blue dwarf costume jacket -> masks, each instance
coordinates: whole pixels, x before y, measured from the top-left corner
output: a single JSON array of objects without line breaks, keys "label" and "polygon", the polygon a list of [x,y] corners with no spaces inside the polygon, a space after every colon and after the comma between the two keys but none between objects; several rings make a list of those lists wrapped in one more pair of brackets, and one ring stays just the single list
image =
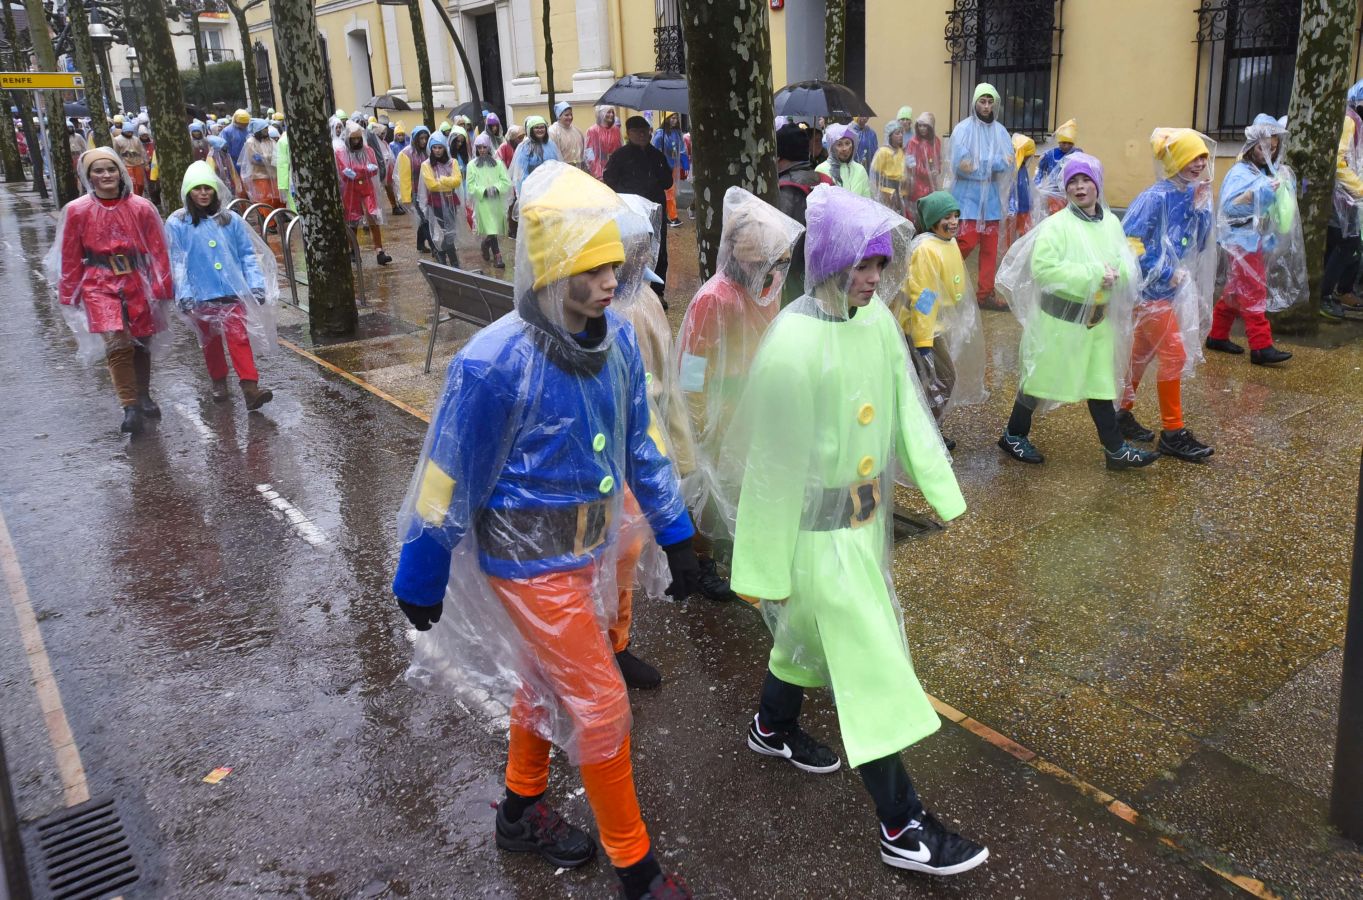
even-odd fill
[{"label": "blue dwarf costume jacket", "polygon": [[1138,254],[1143,283],[1141,300],[1168,300],[1176,293],[1172,280],[1184,256],[1205,249],[1212,229],[1212,215],[1209,209],[1198,210],[1194,204],[1195,187],[1173,179],[1163,179],[1143,191],[1133,202],[1123,220],[1123,228],[1128,238],[1139,243],[1139,247],[1132,246]]}]

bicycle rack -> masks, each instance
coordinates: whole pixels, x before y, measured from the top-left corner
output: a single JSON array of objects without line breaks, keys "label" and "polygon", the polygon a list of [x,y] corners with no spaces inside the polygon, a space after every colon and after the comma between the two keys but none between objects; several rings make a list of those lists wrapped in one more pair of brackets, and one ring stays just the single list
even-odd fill
[{"label": "bicycle rack", "polygon": [[[275,216],[282,212],[287,213],[289,217],[281,235],[281,249],[292,298],[291,306],[302,309],[298,301],[297,285],[301,283],[298,278],[292,248],[293,237],[297,228],[303,221],[302,217],[293,211],[286,208],[275,209],[262,223],[262,238]],[[358,300],[360,306],[368,308],[367,294],[364,278],[362,255],[355,232],[347,227],[347,233],[357,270],[356,277]]]}]

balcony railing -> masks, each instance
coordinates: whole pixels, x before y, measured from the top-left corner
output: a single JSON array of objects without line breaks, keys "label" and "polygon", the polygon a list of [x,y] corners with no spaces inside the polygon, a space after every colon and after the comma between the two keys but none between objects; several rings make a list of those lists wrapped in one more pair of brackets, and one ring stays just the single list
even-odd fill
[{"label": "balcony railing", "polygon": [[[236,61],[237,55],[234,50],[217,48],[203,48],[204,62],[208,64]],[[198,65],[197,52],[192,48],[189,52],[190,66],[194,67]]]}]

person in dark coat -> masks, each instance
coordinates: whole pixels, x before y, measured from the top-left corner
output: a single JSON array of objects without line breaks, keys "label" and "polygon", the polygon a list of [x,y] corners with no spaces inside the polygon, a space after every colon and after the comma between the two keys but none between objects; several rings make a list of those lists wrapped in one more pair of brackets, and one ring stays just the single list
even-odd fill
[{"label": "person in dark coat", "polygon": [[[612,154],[606,164],[602,180],[618,194],[637,194],[654,203],[664,204],[666,191],[672,187],[673,179],[672,171],[663,153],[651,144],[651,130],[647,121],[641,116],[631,116],[626,123],[627,142]],[[661,299],[665,297],[666,277],[668,269],[667,232],[665,227],[660,234],[660,245],[655,273],[664,282],[656,286],[656,292]],[[664,298],[664,310],[668,306]]]}]

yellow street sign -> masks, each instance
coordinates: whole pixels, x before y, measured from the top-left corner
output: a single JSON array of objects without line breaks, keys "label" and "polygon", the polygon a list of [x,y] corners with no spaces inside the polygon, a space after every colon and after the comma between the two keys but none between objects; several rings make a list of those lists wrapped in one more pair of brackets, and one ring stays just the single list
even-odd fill
[{"label": "yellow street sign", "polygon": [[84,85],[83,75],[76,73],[21,72],[0,72],[0,89],[11,90],[64,89],[83,89]]}]

